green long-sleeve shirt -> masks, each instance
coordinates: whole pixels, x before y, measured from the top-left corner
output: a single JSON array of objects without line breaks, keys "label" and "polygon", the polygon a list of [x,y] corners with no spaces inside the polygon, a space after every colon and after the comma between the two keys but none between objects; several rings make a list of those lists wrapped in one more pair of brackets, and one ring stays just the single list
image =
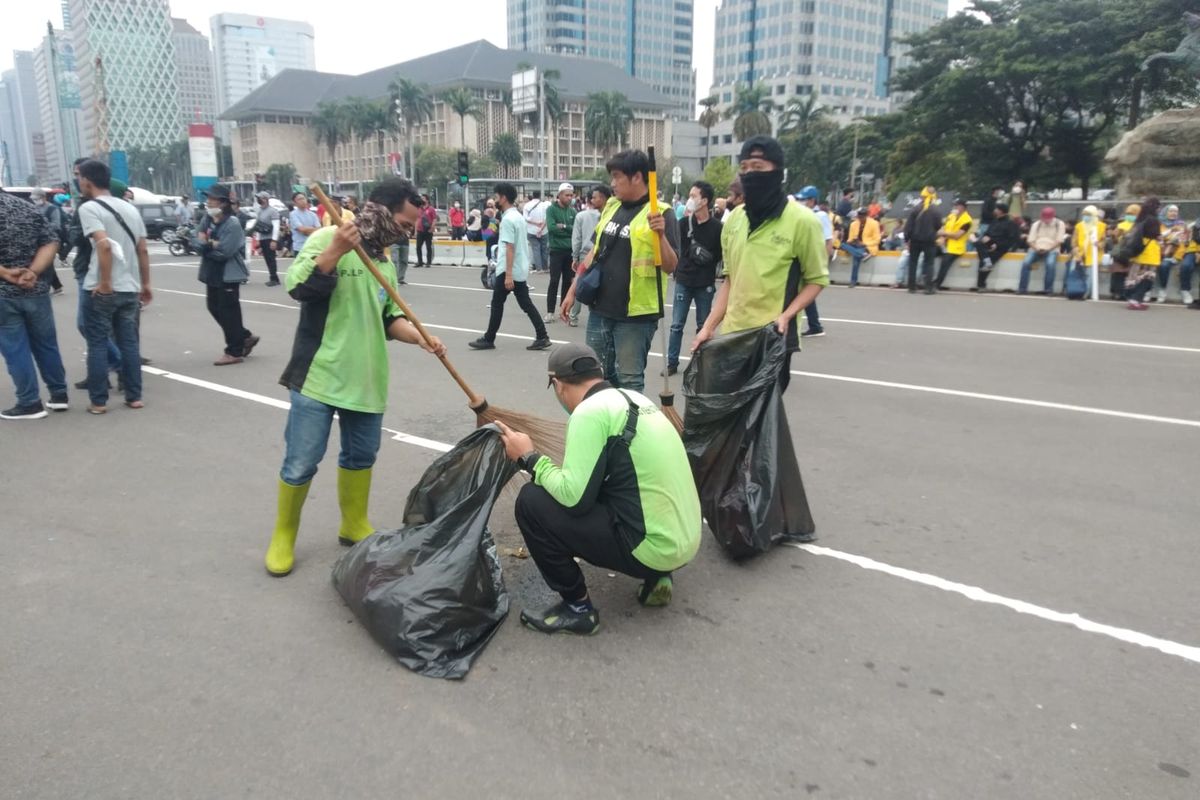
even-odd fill
[{"label": "green long-sleeve shirt", "polygon": [[552,202],[546,213],[546,222],[548,233],[548,249],[552,252],[572,252],[572,233],[574,221],[577,212],[570,206],[564,208],[557,202]]}]

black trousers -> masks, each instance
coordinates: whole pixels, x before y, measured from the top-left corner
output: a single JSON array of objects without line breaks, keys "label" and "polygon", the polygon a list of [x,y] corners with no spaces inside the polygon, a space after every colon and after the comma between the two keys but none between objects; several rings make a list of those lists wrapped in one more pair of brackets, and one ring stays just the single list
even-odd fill
[{"label": "black trousers", "polygon": [[987,281],[990,275],[999,264],[1008,251],[1000,250],[988,251],[982,248],[979,252],[979,268],[977,276],[977,289],[985,289],[987,286]]},{"label": "black trousers", "polygon": [[944,281],[953,265],[960,256],[956,254],[944,253],[941,258],[938,272],[935,284],[938,289],[941,289]]},{"label": "black trousers", "polygon": [[[573,282],[572,260],[570,251],[552,251],[550,253],[550,282],[547,294],[546,306],[548,313],[554,313],[565,299]],[[561,293],[558,292],[561,279]]]},{"label": "black trousers", "polygon": [[588,593],[584,576],[574,558],[578,557],[593,565],[644,580],[656,579],[664,575],[644,565],[633,556],[633,545],[625,539],[616,525],[607,506],[597,504],[585,515],[573,515],[544,489],[528,483],[520,492],[515,507],[515,517],[528,549],[548,586],[569,602],[581,601]]},{"label": "black trousers", "polygon": [[937,256],[937,247],[935,242],[921,242],[913,241],[910,245],[910,255],[908,275],[908,289],[913,292],[916,287],[916,275],[918,263],[920,264],[926,290],[934,289],[933,279],[934,275],[934,262]]},{"label": "black trousers", "polygon": [[[417,267],[428,266],[432,266],[433,250],[433,231],[417,231],[416,238]],[[424,258],[422,248],[426,248]]]},{"label": "black trousers", "polygon": [[244,355],[244,341],[252,334],[243,325],[240,303],[240,285],[235,283],[207,287],[207,307],[210,314],[222,329],[225,341],[225,353],[231,356],[240,357]]},{"label": "black trousers", "polygon": [[519,306],[527,315],[534,326],[536,338],[540,339],[547,338],[548,334],[544,323],[529,295],[527,282],[521,281],[514,281],[514,287],[511,292],[504,287],[504,275],[497,272],[492,296],[490,318],[488,328],[483,338],[489,342],[493,342],[500,327],[503,317],[505,303],[509,294],[515,294]]},{"label": "black trousers", "polygon": [[277,259],[276,252],[271,246],[272,243],[270,239],[259,240],[259,246],[263,257],[269,272],[270,280],[274,281],[278,280],[277,273]]},{"label": "black trousers", "polygon": [[1110,274],[1110,295],[1112,299],[1121,300],[1126,299],[1125,280],[1127,276],[1127,272],[1120,272],[1112,271]]}]

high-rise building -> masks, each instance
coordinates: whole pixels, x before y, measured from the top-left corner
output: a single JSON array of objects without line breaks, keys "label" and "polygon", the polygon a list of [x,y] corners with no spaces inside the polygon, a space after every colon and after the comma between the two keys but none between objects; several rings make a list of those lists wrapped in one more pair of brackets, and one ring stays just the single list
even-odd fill
[{"label": "high-rise building", "polygon": [[41,119],[39,113],[33,53],[29,51],[13,51],[14,68],[4,72],[2,78],[6,100],[0,107],[0,114],[6,118],[0,136],[3,140],[4,155],[11,180],[16,184],[24,184],[31,173],[40,176],[46,170]]},{"label": "high-rise building", "polygon": [[[186,138],[186,130],[181,120],[169,0],[68,0],[69,33],[78,67],[83,123],[81,134],[83,153],[90,153],[105,145],[99,139],[106,137],[109,150],[126,150],[137,147],[162,147]],[[101,61],[102,69],[97,69],[97,58]]]},{"label": "high-rise building", "polygon": [[[218,113],[222,113],[283,70],[288,69],[315,70],[314,28],[307,22],[259,17],[255,15],[224,13],[210,19],[215,66]],[[223,122],[217,129],[224,140],[229,141],[229,123]]]},{"label": "high-rise building", "polygon": [[34,53],[34,68],[40,125],[42,131],[45,156],[45,171],[38,173],[44,180],[66,180],[70,175],[70,167],[75,159],[86,154],[82,147],[81,135],[82,119],[78,80],[74,68],[72,47],[62,31],[51,30]]},{"label": "high-rise building", "polygon": [[723,106],[733,101],[738,85],[764,84],[778,104],[797,96],[817,95],[821,105],[829,108],[840,121],[888,113],[895,102],[889,91],[889,81],[908,61],[899,39],[932,26],[948,16],[949,0],[723,0],[716,13],[713,92]]},{"label": "high-rise building", "polygon": [[582,57],[611,63],[670,98],[674,102],[673,117],[693,118],[696,99],[695,76],[692,64],[693,20],[693,0],[532,0],[507,0],[508,47],[514,50]]},{"label": "high-rise building", "polygon": [[182,19],[172,18],[171,23],[182,121],[186,124],[201,122],[211,124],[216,123],[217,105],[213,59],[208,38]]}]

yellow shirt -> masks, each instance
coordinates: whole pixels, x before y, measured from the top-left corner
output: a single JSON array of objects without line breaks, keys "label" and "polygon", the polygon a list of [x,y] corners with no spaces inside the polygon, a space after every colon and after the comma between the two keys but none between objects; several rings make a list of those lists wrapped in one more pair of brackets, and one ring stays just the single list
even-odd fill
[{"label": "yellow shirt", "polygon": [[942,230],[943,234],[955,233],[965,228],[969,234],[958,238],[946,237],[944,248],[946,253],[952,255],[964,255],[967,250],[970,229],[973,224],[973,220],[967,211],[960,214],[951,213],[946,219]]},{"label": "yellow shirt", "polygon": [[[1077,258],[1083,266],[1093,266],[1092,255],[1092,243],[1085,223],[1079,222],[1075,227],[1072,245],[1074,251],[1079,254]],[[1104,253],[1106,243],[1107,227],[1104,222],[1099,221],[1095,222],[1096,233],[1096,253],[1098,257]]]},{"label": "yellow shirt", "polygon": [[877,255],[882,238],[879,222],[867,216],[865,225],[856,218],[851,224],[847,236],[847,242],[853,242],[859,239],[870,254]]},{"label": "yellow shirt", "polygon": [[[350,209],[342,208],[340,214],[343,222],[353,221],[355,219],[355,215]],[[322,207],[320,216],[322,227],[333,227],[333,222]]]}]

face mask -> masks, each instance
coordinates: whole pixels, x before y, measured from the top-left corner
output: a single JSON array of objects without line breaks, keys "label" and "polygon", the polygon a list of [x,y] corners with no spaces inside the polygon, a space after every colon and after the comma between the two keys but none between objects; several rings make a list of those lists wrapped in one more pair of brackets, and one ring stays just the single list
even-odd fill
[{"label": "face mask", "polygon": [[1128,222],[1132,223],[1136,221],[1136,215],[1126,214],[1123,219]]},{"label": "face mask", "polygon": [[1087,214],[1082,217],[1083,221],[1087,223],[1091,223],[1095,221],[1096,217],[1090,214]]},{"label": "face mask", "polygon": [[744,196],[744,204],[752,220],[756,217],[763,217],[781,205],[784,198],[782,182],[783,175],[782,170],[774,170],[766,172],[747,172],[742,175],[741,179]]},{"label": "face mask", "polygon": [[1014,185],[1013,190],[1012,188],[1012,193],[1016,194],[1020,194],[1023,190],[1023,188],[1022,187],[1018,185]]},{"label": "face mask", "polygon": [[223,210],[218,207],[206,207],[206,213],[209,217],[215,221],[219,220],[223,214]]},{"label": "face mask", "polygon": [[697,209],[697,203],[694,198],[689,198],[685,204],[685,208],[686,212],[690,214],[695,212]]}]

